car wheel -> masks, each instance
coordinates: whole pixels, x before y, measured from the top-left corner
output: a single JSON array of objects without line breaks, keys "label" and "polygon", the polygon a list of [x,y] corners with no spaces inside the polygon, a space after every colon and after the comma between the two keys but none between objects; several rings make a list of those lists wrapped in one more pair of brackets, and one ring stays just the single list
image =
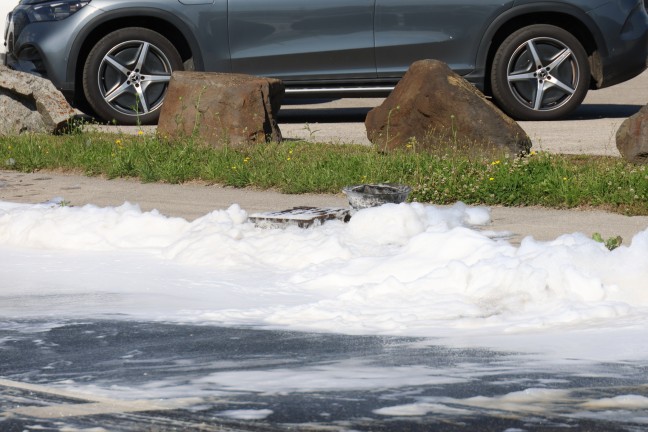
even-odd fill
[{"label": "car wheel", "polygon": [[172,71],[182,69],[181,57],[170,41],[158,33],[144,28],[133,27],[117,30],[105,36],[91,50],[86,60],[83,72],[83,88],[88,103],[103,120],[127,125],[142,124],[153,124],[157,122],[162,104],[168,88]]},{"label": "car wheel", "polygon": [[521,120],[549,120],[563,117],[578,107],[586,96],[590,83],[590,68],[587,54],[581,43],[570,33],[561,28],[549,25],[531,25],[512,33],[498,48],[493,60],[491,72],[491,86],[494,99],[501,109],[514,118]]}]

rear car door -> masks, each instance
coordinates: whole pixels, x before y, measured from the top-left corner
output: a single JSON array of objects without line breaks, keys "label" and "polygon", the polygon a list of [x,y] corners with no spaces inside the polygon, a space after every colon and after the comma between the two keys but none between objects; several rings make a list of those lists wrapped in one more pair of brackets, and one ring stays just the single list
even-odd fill
[{"label": "rear car door", "polygon": [[463,76],[474,69],[478,48],[485,30],[495,17],[504,10],[511,7],[513,2],[509,0],[376,0],[376,13],[375,36],[377,71],[380,78],[402,76],[412,62],[422,59],[437,59],[445,62],[454,70]]},{"label": "rear car door", "polygon": [[228,0],[228,25],[232,71],[281,78],[287,81],[304,81],[341,80],[351,78],[376,78],[373,29],[374,23],[374,0]]}]

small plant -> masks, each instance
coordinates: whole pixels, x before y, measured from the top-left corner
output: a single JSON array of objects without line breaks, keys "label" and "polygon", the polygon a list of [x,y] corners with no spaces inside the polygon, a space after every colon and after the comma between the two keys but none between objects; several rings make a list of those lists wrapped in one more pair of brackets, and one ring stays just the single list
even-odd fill
[{"label": "small plant", "polygon": [[621,246],[623,240],[621,236],[611,237],[605,240],[600,233],[596,232],[592,235],[592,239],[596,241],[605,245],[607,249],[611,251]]},{"label": "small plant", "polygon": [[386,132],[386,136],[384,144],[384,149],[388,149],[390,141],[392,138],[390,137],[391,117],[393,111],[396,110],[396,111],[400,110],[400,106],[398,104],[396,107],[389,110],[387,119]]},{"label": "small plant", "polygon": [[[205,110],[201,108],[201,104],[202,98],[207,90],[207,86],[203,86],[197,96],[194,102],[195,117],[191,135],[194,138],[198,136],[200,132],[200,128],[203,120]],[[218,112],[213,114],[218,118],[220,124],[220,117]]]},{"label": "small plant", "polygon": [[457,128],[455,124],[455,115],[453,114],[450,116],[451,120],[451,127],[452,141],[453,145],[457,145],[458,140],[457,135],[458,137],[458,132]]},{"label": "small plant", "polygon": [[82,134],[84,128],[88,123],[85,119],[77,117],[72,116],[64,126],[57,133],[64,135],[78,134]]},{"label": "small plant", "polygon": [[308,140],[311,141],[312,141],[316,133],[320,131],[319,129],[312,129],[310,124],[308,123],[306,123],[304,127],[304,128],[309,134],[309,136]]}]

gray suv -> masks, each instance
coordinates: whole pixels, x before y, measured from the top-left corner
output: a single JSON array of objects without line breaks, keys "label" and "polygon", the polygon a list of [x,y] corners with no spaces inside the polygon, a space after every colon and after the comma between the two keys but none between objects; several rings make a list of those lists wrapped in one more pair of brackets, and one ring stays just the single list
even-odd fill
[{"label": "gray suv", "polygon": [[542,120],[564,117],[581,103],[588,90],[610,86],[632,78],[645,70],[648,48],[648,17],[645,0],[62,0],[24,0],[9,14],[5,31],[7,66],[47,77],[78,106],[88,107],[103,120],[127,124],[156,122],[174,69],[245,73],[283,79],[289,95],[348,96],[388,94],[414,60],[428,58],[439,59],[491,97],[505,112],[517,119]]}]

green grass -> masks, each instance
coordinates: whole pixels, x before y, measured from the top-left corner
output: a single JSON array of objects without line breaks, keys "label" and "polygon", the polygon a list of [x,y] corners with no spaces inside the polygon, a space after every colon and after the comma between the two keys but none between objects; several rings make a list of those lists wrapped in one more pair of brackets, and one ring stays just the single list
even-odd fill
[{"label": "green grass", "polygon": [[339,193],[344,186],[363,183],[389,182],[406,184],[412,187],[411,199],[421,202],[445,204],[461,201],[470,204],[517,206],[542,206],[558,208],[592,207],[628,214],[648,215],[648,168],[627,163],[620,158],[587,156],[575,156],[540,153],[521,158],[465,153],[448,145],[432,153],[416,152],[413,147],[386,154],[365,146],[289,142],[257,145],[242,149],[227,148],[218,150],[196,144],[191,139],[170,142],[148,135],[133,136],[92,133],[75,133],[61,136],[27,135],[0,138],[0,168],[31,172],[42,170],[74,171],[93,176],[120,177],[136,177],[145,182],[181,183],[195,180],[238,187],[271,188],[287,193]]}]

